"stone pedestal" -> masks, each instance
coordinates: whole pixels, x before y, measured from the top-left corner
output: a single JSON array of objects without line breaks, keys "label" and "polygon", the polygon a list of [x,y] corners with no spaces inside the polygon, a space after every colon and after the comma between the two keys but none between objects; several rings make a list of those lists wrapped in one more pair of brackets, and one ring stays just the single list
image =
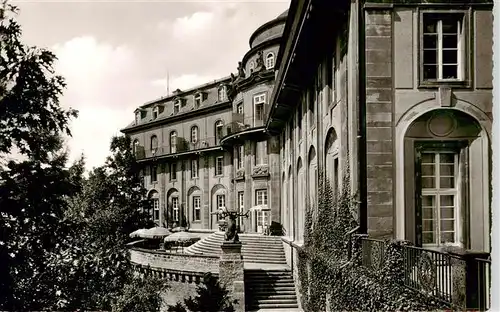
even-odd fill
[{"label": "stone pedestal", "polygon": [[222,251],[219,263],[219,278],[221,285],[224,285],[229,292],[233,299],[237,300],[237,302],[234,306],[236,312],[245,312],[245,297],[244,272],[243,261],[241,253],[241,249],[242,245],[241,242],[234,243],[232,242],[224,242],[221,247]]}]

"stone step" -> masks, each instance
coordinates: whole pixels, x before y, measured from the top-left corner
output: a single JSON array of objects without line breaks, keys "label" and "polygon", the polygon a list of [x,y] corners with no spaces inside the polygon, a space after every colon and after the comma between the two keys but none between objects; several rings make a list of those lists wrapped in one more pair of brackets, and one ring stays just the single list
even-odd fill
[{"label": "stone step", "polygon": [[248,305],[247,309],[249,310],[268,309],[297,309],[299,304],[295,303],[266,303],[264,304],[256,304]]},{"label": "stone step", "polygon": [[287,284],[294,285],[294,283],[293,279],[287,279],[279,280],[281,279],[275,280],[267,280],[265,279],[253,280],[248,279],[246,283],[249,285],[282,285]]},{"label": "stone step", "polygon": [[251,292],[252,293],[258,293],[256,292],[263,293],[279,293],[282,291],[295,291],[295,287],[292,283],[292,285],[282,285],[284,286],[278,285],[274,286],[264,285],[256,286],[258,285],[248,285],[247,287]]},{"label": "stone step", "polygon": [[295,300],[296,302],[296,296],[295,294],[291,295],[275,294],[260,293],[258,294],[253,294],[251,299],[250,302],[254,302],[257,301],[261,302],[264,300]]},{"label": "stone step", "polygon": [[295,291],[282,291],[278,294],[279,293],[257,293],[250,295],[254,298],[252,299],[257,299],[261,298],[265,299],[266,298],[272,299],[276,297],[281,297],[292,298],[290,299],[296,298],[296,294]]},{"label": "stone step", "polygon": [[287,270],[279,271],[267,270],[269,271],[261,270],[246,270],[244,275],[252,278],[263,277],[277,277],[281,276],[288,277],[292,278],[291,271]]}]

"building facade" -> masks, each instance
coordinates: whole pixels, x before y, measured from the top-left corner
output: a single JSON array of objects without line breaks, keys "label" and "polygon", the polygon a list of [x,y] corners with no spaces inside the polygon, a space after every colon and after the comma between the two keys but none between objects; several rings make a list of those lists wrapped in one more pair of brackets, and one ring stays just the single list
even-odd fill
[{"label": "building facade", "polygon": [[184,91],[176,90],[173,94],[142,105],[135,112],[135,121],[121,131],[131,137],[138,162],[143,165],[142,175],[149,197],[153,199],[153,219],[159,224],[170,227],[188,224],[190,228],[201,230],[219,230],[220,221],[215,213],[221,208],[249,212],[249,218],[241,220],[241,231],[263,233],[273,220],[279,222],[280,205],[279,182],[279,146],[277,140],[266,133],[264,124],[267,119],[268,105],[274,84],[274,68],[286,17],[286,12],[256,29],[250,39],[250,49],[239,63],[237,74]]},{"label": "building facade", "polygon": [[278,55],[276,80],[266,130],[280,139],[280,172],[282,207],[281,218],[288,233],[285,241],[289,242],[288,259],[296,258],[295,247],[303,243],[305,209],[314,209],[317,205],[318,171],[324,171],[336,193],[347,186],[358,199],[357,216],[361,232],[376,238],[393,238],[410,240],[418,246],[433,248],[451,245],[470,250],[490,252],[490,208],[492,95],[492,2],[461,4],[416,2],[412,3],[389,3],[354,1],[293,0],[289,10],[284,39]]}]

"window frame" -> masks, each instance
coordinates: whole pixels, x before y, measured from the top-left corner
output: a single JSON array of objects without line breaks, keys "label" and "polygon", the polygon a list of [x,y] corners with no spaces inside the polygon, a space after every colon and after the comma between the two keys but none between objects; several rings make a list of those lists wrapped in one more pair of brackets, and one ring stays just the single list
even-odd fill
[{"label": "window frame", "polygon": [[196,144],[199,140],[198,141],[198,136],[199,130],[197,126],[195,125],[194,124],[191,128],[190,134],[190,140],[192,144]]},{"label": "window frame", "polygon": [[[269,52],[266,56],[265,62],[265,66],[267,70],[269,70],[274,69],[275,65],[275,56],[273,52]],[[271,65],[268,64],[272,63],[271,64]]]},{"label": "window frame", "polygon": [[[255,191],[255,205],[258,206],[260,205],[268,207],[268,190],[266,189],[258,189],[256,190]],[[262,200],[262,203],[259,203],[259,200]]]},{"label": "window frame", "polygon": [[150,177],[151,183],[157,183],[158,181],[158,166],[155,164],[154,164],[150,166]]},{"label": "window frame", "polygon": [[243,103],[239,103],[238,105],[237,103],[237,107],[236,109],[237,113],[243,115],[244,113],[243,107]]},{"label": "window frame", "polygon": [[170,181],[176,181],[177,179],[177,164],[176,162],[172,162],[171,164],[170,162]]},{"label": "window frame", "polygon": [[[192,197],[193,217],[193,222],[200,222],[201,220],[201,196],[197,195],[196,195]],[[198,201],[198,205],[196,205],[197,199]],[[197,215],[198,213],[198,217]]]},{"label": "window frame", "polygon": [[[191,179],[195,179],[199,178],[199,164],[198,159],[191,159]],[[193,166],[194,165],[196,166]]]},{"label": "window frame", "polygon": [[[150,150],[153,151],[158,150],[158,138],[154,133],[150,138]],[[156,144],[155,148],[154,146],[153,148],[153,142],[157,143]]]},{"label": "window frame", "polygon": [[216,121],[214,125],[215,134],[215,138],[216,144],[219,144],[223,136],[223,130],[224,124],[223,120],[220,119]]},{"label": "window frame", "polygon": [[[467,9],[442,9],[438,8],[434,9],[426,9],[418,8],[418,45],[417,62],[418,88],[425,88],[448,87],[457,87],[470,88],[472,85],[472,79],[471,72],[473,59],[472,52],[471,40],[473,31],[471,21],[471,17],[472,13],[471,8]],[[423,49],[424,45],[423,41],[424,33],[424,14],[463,14],[462,25],[462,61],[462,72],[461,70],[462,80],[452,79],[424,80],[423,53]]]},{"label": "window frame", "polygon": [[173,154],[177,153],[177,133],[174,129],[174,131],[171,131],[169,136],[170,140],[170,153]]},{"label": "window frame", "polygon": [[[470,178],[466,172],[462,172],[461,169],[463,162],[469,162],[465,159],[461,159],[462,151],[467,148],[468,144],[467,140],[452,140],[448,141],[417,141],[414,143],[415,179],[415,205],[413,213],[414,214],[415,234],[416,234],[415,241],[416,245],[433,248],[445,246],[439,242],[434,244],[423,244],[423,212],[422,197],[426,195],[432,195],[436,196],[449,194],[452,189],[443,189],[444,191],[436,193],[439,195],[431,194],[428,189],[422,189],[422,173],[421,169],[422,159],[422,153],[436,152],[447,153],[454,153],[456,159],[454,163],[455,169],[454,175],[456,190],[454,195],[456,199],[454,215],[455,220],[454,227],[455,236],[453,245],[463,247],[462,241],[468,241],[471,237],[464,237],[463,228],[467,226],[467,221],[463,219],[464,214],[468,210],[467,199],[466,200],[468,186],[471,182]],[[467,177],[466,185],[464,185],[463,176]],[[467,158],[467,152],[464,156]]]},{"label": "window frame", "polygon": [[[173,222],[179,222],[180,212],[179,201],[179,197],[175,196],[173,196],[172,199],[172,210]],[[176,204],[176,205],[174,204],[175,202]]]},{"label": "window frame", "polygon": [[181,104],[181,100],[180,99],[176,99],[175,101],[174,99],[173,114],[177,114],[180,113]]},{"label": "window frame", "polygon": [[[255,94],[253,97],[254,118],[254,122],[260,121],[264,121],[264,108],[267,100],[267,96],[266,92],[260,92],[262,93]],[[260,117],[257,113],[257,106],[261,107],[261,112]]]},{"label": "window frame", "polygon": [[244,168],[244,144],[242,144],[237,146],[237,168],[238,170]]},{"label": "window frame", "polygon": [[194,94],[194,106],[195,108],[199,108],[201,105],[203,101],[203,94],[201,92]]},{"label": "window frame", "polygon": [[[224,156],[216,156],[215,161],[215,176],[223,176],[224,174]],[[219,160],[221,160],[220,168],[219,166]]]},{"label": "window frame", "polygon": [[217,96],[218,102],[224,102],[228,100],[226,90],[226,85],[222,85],[218,87],[218,91]]},{"label": "window frame", "polygon": [[152,198],[153,202],[153,221],[156,222],[160,220],[160,209],[159,198]]},{"label": "window frame", "polygon": [[157,119],[159,115],[159,106],[155,106],[152,111],[152,116],[153,120]]}]

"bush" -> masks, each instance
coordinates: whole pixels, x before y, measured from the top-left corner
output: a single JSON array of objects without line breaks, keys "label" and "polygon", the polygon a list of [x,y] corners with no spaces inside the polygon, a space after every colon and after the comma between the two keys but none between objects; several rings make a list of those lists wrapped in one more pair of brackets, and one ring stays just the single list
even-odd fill
[{"label": "bush", "polygon": [[[328,181],[320,171],[320,183],[318,193],[318,210],[314,219],[313,212],[307,209],[305,219],[305,225],[304,246],[298,250],[298,283],[302,306],[305,311],[317,312],[326,310],[327,306],[350,311],[397,311],[450,309],[447,305],[419,292],[410,290],[400,284],[404,273],[404,265],[400,245],[408,243],[397,241],[389,241],[385,243],[385,257],[382,264],[377,271],[360,266],[362,257],[360,248],[351,248],[360,246],[360,236],[356,236],[357,240],[351,245],[348,233],[357,225],[351,212],[356,208],[355,199],[345,187],[336,199]],[[354,250],[353,254],[349,257],[349,249]],[[343,185],[350,185],[347,179]]]}]

